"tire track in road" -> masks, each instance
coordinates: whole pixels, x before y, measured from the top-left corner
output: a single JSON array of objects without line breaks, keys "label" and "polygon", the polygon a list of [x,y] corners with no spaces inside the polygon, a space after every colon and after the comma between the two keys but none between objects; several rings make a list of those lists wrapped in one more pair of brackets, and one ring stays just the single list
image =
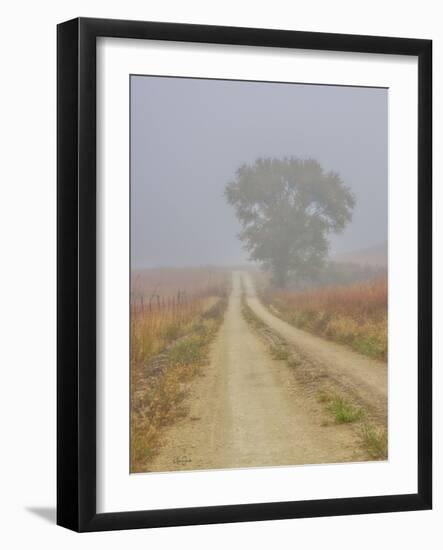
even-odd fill
[{"label": "tire track in road", "polygon": [[330,379],[334,381],[344,390],[356,396],[358,400],[374,414],[382,423],[386,423],[387,412],[388,378],[387,363],[366,357],[342,345],[324,339],[297,328],[276,316],[264,306],[257,296],[254,284],[251,275],[247,273],[242,273],[242,278],[245,290],[247,304],[257,317],[289,344],[294,346],[302,355],[321,367]]}]

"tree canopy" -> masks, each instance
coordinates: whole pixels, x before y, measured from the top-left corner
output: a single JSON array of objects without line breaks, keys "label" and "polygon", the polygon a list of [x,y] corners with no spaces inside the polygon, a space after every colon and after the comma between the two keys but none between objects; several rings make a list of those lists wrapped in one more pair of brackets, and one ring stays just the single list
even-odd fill
[{"label": "tree canopy", "polygon": [[258,261],[272,272],[274,284],[280,287],[286,286],[288,276],[294,276],[300,280],[308,278],[320,270],[327,255],[329,246],[328,234],[341,232],[351,219],[355,200],[349,188],[345,186],[338,174],[334,172],[325,172],[319,163],[313,159],[304,160],[294,157],[281,159],[260,158],[252,165],[243,165],[237,170],[235,179],[226,185],[225,193],[228,203],[232,205],[241,224],[242,229],[239,235],[252,260]]}]

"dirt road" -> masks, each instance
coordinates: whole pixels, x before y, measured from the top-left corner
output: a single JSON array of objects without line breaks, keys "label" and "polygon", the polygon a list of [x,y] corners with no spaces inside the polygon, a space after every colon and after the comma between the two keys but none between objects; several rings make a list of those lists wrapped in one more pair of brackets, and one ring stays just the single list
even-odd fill
[{"label": "dirt road", "polygon": [[381,420],[386,419],[387,411],[388,378],[386,363],[368,358],[345,347],[296,328],[271,313],[262,303],[257,296],[251,276],[247,273],[242,273],[243,284],[245,289],[247,303],[254,313],[269,327],[297,349],[305,357],[323,369],[329,378],[342,388],[355,395],[360,403],[364,403],[365,407],[371,409],[374,415]]},{"label": "dirt road", "polygon": [[272,359],[267,347],[243,318],[241,308],[241,277],[247,282],[250,304],[258,307],[251,282],[243,273],[235,272],[233,276],[233,286],[223,324],[212,348],[210,364],[202,368],[200,376],[189,385],[186,403],[188,415],[166,431],[162,448],[151,464],[150,471],[193,470],[203,469],[320,463],[364,460],[368,458],[358,445],[356,433],[349,425],[339,425],[324,421],[325,416],[324,407],[307,397],[285,362]]}]

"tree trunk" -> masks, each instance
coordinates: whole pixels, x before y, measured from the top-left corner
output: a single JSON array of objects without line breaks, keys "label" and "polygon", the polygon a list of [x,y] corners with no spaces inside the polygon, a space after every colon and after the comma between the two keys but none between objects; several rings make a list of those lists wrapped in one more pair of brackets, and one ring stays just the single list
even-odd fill
[{"label": "tree trunk", "polygon": [[277,288],[286,288],[287,283],[288,275],[287,269],[282,266],[278,267],[274,268],[273,283]]}]

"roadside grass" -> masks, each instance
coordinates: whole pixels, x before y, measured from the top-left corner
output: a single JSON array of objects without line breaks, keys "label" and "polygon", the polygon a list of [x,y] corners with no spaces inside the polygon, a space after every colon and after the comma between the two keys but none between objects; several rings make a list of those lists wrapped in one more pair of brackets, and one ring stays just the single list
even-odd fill
[{"label": "roadside grass", "polygon": [[248,305],[244,294],[242,294],[241,303],[242,314],[247,322],[257,329],[266,329],[267,325],[256,315]]},{"label": "roadside grass", "polygon": [[196,268],[160,269],[135,270],[131,276],[131,375],[139,366],[147,363],[175,341],[193,331],[201,316],[219,315],[213,306],[227,297],[229,282],[227,270]]},{"label": "roadside grass", "polygon": [[206,348],[205,343],[207,342],[210,331],[210,327],[208,327],[208,323],[202,323],[195,326],[194,331],[189,335],[173,345],[169,353],[169,364],[180,367],[187,367],[190,365],[198,365],[202,364],[205,357]]},{"label": "roadside grass", "polygon": [[377,428],[369,424],[363,424],[361,428],[361,435],[363,444],[366,449],[372,458],[377,459],[387,459],[388,453],[388,439],[387,430],[384,428]]},{"label": "roadside grass", "polygon": [[357,284],[344,287],[332,287],[300,291],[290,290],[275,290],[269,289],[262,294],[263,299],[272,311],[291,324],[329,339],[349,346],[358,352],[376,359],[386,360],[388,351],[387,334],[387,278],[370,282]]},{"label": "roadside grass", "polygon": [[227,302],[226,298],[220,298],[211,308],[202,310],[177,330],[172,324],[160,334],[168,335],[162,339],[164,347],[155,355],[149,355],[147,362],[139,359],[147,355],[134,353],[133,348],[131,371],[131,473],[149,471],[149,461],[154,457],[161,445],[161,435],[164,427],[171,424],[187,414],[182,402],[186,394],[186,386],[199,372],[202,366],[208,362],[210,345],[217,333],[223,318]]},{"label": "roadside grass", "polygon": [[272,344],[274,345],[270,345],[270,353],[273,359],[286,361],[287,360],[288,360],[290,355],[288,350],[286,346],[282,344]]},{"label": "roadside grass", "polygon": [[357,407],[341,396],[337,394],[330,394],[324,391],[318,393],[318,400],[322,403],[326,405],[326,410],[334,416],[335,422],[339,424],[356,422],[364,417],[364,411],[361,407]]},{"label": "roadside grass", "polygon": [[193,331],[195,322],[202,313],[204,305],[203,301],[198,300],[190,307],[186,306],[169,310],[156,311],[132,314],[131,319],[131,356],[132,374],[136,374],[137,367],[148,362],[155,356],[161,352],[179,338]]},{"label": "roadside grass", "polygon": [[[366,414],[363,408],[357,407],[352,404],[341,396],[323,391],[318,393],[317,398],[319,402],[325,404],[327,411],[332,414],[337,424],[352,423],[360,423],[359,430],[359,434],[361,441],[361,445],[372,459],[378,460],[387,458],[388,450],[388,437],[386,428],[377,427],[368,421]],[[329,425],[325,421],[324,426]]]},{"label": "roadside grass", "polygon": [[359,419],[363,416],[363,412],[361,408],[355,407],[348,402],[344,399],[336,396],[328,406],[328,410],[333,414],[337,423],[347,423],[354,422]]},{"label": "roadside grass", "polygon": [[246,321],[258,331],[266,342],[271,356],[275,360],[292,362],[291,354],[285,341],[278,337],[271,336],[268,326],[254,313],[247,303],[244,294],[242,296],[242,313]]},{"label": "roadside grass", "polygon": [[[387,430],[375,426],[369,422],[365,409],[354,404],[339,393],[321,389],[315,393],[317,400],[324,405],[326,411],[333,416],[335,423],[340,424],[355,424],[359,434],[362,446],[371,458],[378,460],[387,458],[387,449],[388,443]],[[276,344],[267,340],[272,358],[285,361],[289,368],[296,369],[303,367],[304,361],[291,352],[286,343],[282,339]],[[249,307],[243,294],[242,299],[242,313],[247,322],[263,336],[268,327]],[[317,378],[308,374],[308,379],[312,382]],[[323,421],[322,426],[330,425],[328,421]],[[302,368],[300,372],[302,377],[304,369]]]}]

